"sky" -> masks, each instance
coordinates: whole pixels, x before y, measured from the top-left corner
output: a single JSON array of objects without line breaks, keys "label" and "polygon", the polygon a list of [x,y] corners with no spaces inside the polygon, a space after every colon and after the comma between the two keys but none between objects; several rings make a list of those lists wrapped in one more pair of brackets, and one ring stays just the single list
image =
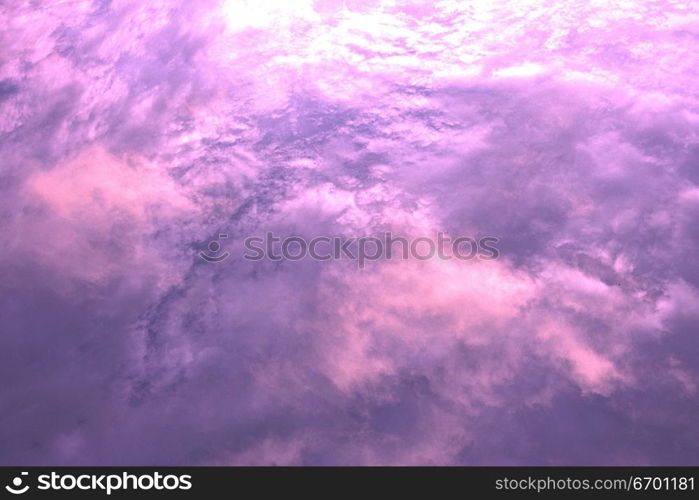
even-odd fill
[{"label": "sky", "polygon": [[[0,353],[0,465],[697,465],[699,458],[699,8],[696,2],[547,0],[439,1],[387,0],[18,1],[0,0]],[[360,268],[349,260],[244,260],[243,239],[266,234],[358,237],[388,230],[409,237],[486,235],[499,238],[497,260],[381,259]],[[199,257],[216,240],[231,257],[214,264]]]}]

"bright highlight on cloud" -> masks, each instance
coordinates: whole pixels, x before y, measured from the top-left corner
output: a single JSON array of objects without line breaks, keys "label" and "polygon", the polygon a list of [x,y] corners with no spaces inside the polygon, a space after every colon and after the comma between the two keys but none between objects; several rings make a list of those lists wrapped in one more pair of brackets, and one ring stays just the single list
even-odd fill
[{"label": "bright highlight on cloud", "polygon": [[[699,108],[695,54],[699,52],[699,10],[681,2],[494,1],[490,2],[369,0],[145,2],[111,1],[12,3],[0,7],[0,192],[0,382],[0,463],[13,464],[694,464],[699,460],[699,266]],[[244,237],[264,234],[365,236],[388,230],[408,236],[491,235],[500,238],[498,260],[378,260],[361,269],[345,261],[252,262],[241,259]],[[197,254],[219,236],[232,257],[216,265],[203,261]]]}]

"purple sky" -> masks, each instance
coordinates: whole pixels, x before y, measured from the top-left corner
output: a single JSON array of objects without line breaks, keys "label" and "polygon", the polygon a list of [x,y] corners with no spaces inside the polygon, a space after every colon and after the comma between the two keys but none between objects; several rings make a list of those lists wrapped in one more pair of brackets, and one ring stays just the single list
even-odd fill
[{"label": "purple sky", "polygon": [[[134,0],[6,2],[0,8],[0,464],[699,464],[699,5],[672,1],[547,1],[250,0],[145,2]],[[499,260],[394,260],[369,263],[363,271],[348,261],[251,262],[240,258],[243,238],[272,231],[282,234],[363,236],[388,229],[407,236],[499,236]],[[232,258],[212,265],[196,255],[221,232]]]}]

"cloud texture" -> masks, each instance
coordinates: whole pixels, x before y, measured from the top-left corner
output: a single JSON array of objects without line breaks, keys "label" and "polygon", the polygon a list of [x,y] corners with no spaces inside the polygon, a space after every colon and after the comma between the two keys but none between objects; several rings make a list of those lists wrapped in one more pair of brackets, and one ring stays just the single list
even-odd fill
[{"label": "cloud texture", "polygon": [[[49,1],[0,3],[0,297],[0,464],[699,464],[699,83],[699,8],[672,0],[631,2],[339,0]],[[409,236],[499,236],[499,260],[383,260],[361,269],[347,261],[252,262],[241,259],[243,238],[264,233],[363,236],[387,230]],[[216,265],[196,255],[221,232],[233,257]]]}]

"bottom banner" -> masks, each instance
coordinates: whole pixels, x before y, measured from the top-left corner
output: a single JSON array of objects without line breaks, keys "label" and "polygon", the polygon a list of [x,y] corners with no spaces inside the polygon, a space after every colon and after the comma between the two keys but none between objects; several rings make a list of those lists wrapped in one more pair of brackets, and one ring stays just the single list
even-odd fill
[{"label": "bottom banner", "polygon": [[337,495],[361,497],[385,493],[393,497],[399,495],[435,498],[469,498],[473,496],[491,498],[569,497],[592,498],[626,498],[655,496],[665,498],[697,498],[699,467],[125,467],[4,467],[0,469],[1,494],[6,498],[127,498],[188,498],[197,499],[245,497],[262,495],[274,497],[292,495],[332,497]]}]

